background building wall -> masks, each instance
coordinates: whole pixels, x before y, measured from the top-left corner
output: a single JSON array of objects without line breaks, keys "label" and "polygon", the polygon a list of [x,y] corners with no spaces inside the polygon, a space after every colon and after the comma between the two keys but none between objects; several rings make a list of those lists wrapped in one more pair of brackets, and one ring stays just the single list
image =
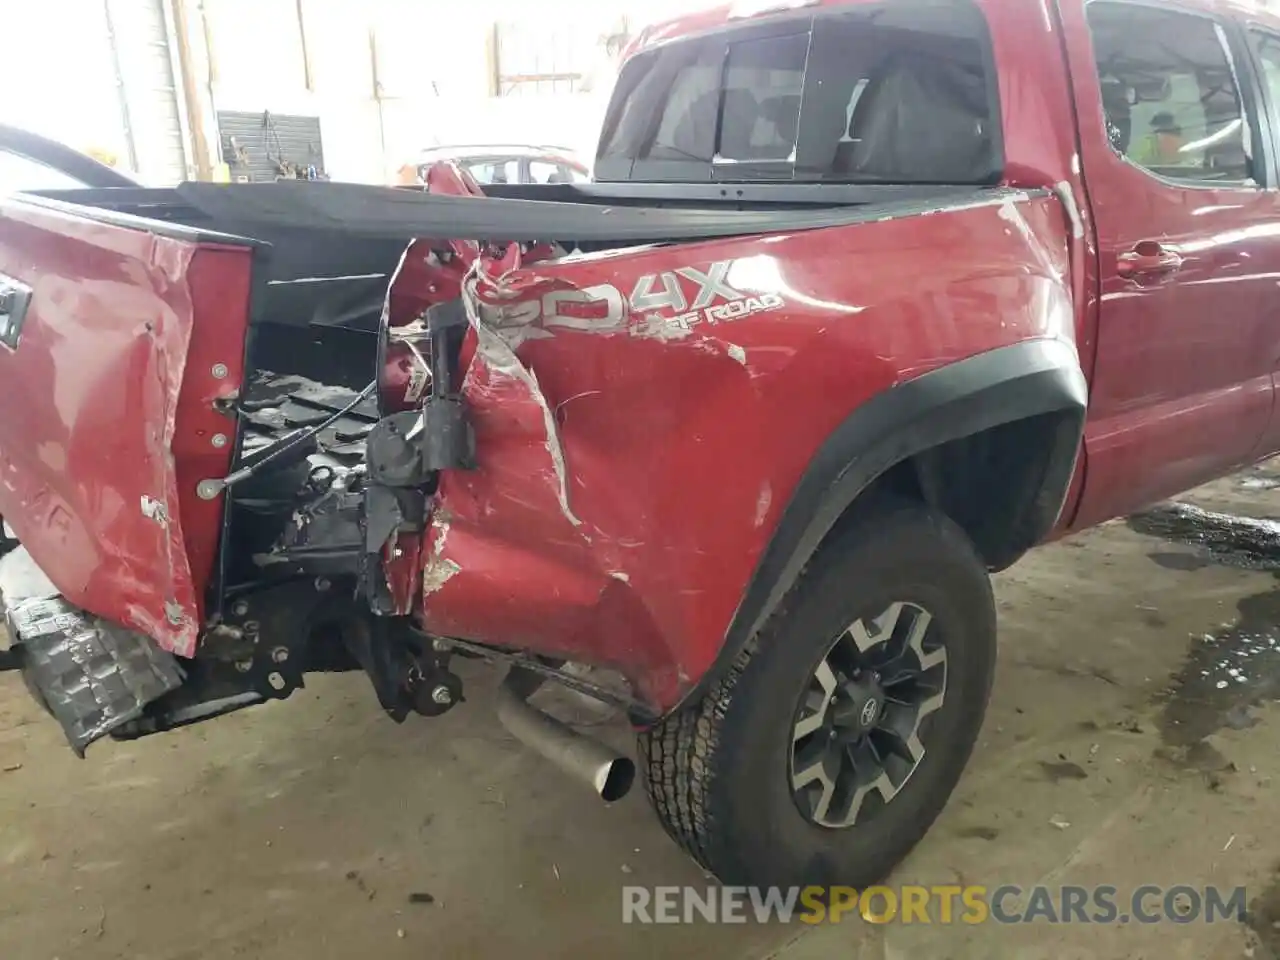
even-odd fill
[{"label": "background building wall", "polygon": [[172,183],[192,174],[187,148],[186,117],[172,54],[172,28],[165,0],[0,0],[0,36],[5,37],[5,80],[0,86],[0,122],[22,127],[99,156],[151,183]]},{"label": "background building wall", "polygon": [[463,4],[434,0],[0,0],[0,33],[23,40],[8,45],[7,74],[24,82],[0,86],[0,119],[116,160],[116,165],[157,186],[200,175],[235,156],[218,128],[218,111],[262,113],[265,121],[250,134],[241,129],[235,147],[260,159],[276,154],[272,115],[317,118],[326,175],[343,180],[387,183],[402,164],[424,147],[454,144],[532,143],[569,147],[590,160],[616,68],[605,38],[689,7],[674,0],[490,0]]}]

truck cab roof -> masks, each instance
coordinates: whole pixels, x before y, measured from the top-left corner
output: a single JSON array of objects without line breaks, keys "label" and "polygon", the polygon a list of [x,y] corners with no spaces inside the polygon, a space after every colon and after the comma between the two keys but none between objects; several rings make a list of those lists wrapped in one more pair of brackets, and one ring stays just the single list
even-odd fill
[{"label": "truck cab roof", "polygon": [[[601,132],[593,175],[600,182],[917,184],[972,186],[997,183],[1043,186],[1062,180],[1051,171],[1077,150],[1063,133],[1076,123],[1067,105],[1074,96],[1072,79],[1057,68],[1062,32],[1085,20],[1084,0],[1056,0],[1051,14],[1039,0],[738,0],[655,23],[638,34],[627,52]],[[1280,34],[1280,16],[1242,0],[1168,0],[1160,9],[1207,15]],[[1125,98],[1144,86],[1140,74],[1119,64],[1108,80],[1125,88]],[[1035,105],[1020,93],[1034,85],[1053,100]]]},{"label": "truck cab roof", "polygon": [[[624,59],[660,43],[680,39],[746,21],[759,22],[822,8],[866,6],[884,0],[738,0],[738,2],[723,3],[657,21],[643,28],[626,51]],[[1256,0],[1168,0],[1169,6],[1185,10],[1225,13],[1280,30],[1280,15]],[[996,6],[1003,7],[1020,4],[1037,7],[1042,6],[1041,0],[973,0],[984,12]],[[1055,6],[1064,0],[1052,0]],[[1066,2],[1084,2],[1084,0],[1066,0]]]}]

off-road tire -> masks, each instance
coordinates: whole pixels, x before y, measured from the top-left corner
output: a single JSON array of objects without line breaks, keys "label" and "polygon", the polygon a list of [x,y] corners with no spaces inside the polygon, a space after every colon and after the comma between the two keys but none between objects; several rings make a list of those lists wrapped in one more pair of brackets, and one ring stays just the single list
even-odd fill
[{"label": "off-road tire", "polygon": [[[954,790],[978,736],[988,701],[996,655],[995,609],[987,570],[963,531],[946,517],[917,504],[894,502],[861,519],[818,553],[780,609],[704,696],[640,735],[640,753],[648,794],[665,829],[697,862],[728,884],[843,884],[861,888],[884,878],[926,833]],[[945,703],[932,717],[924,758],[899,793],[870,820],[838,830],[817,825],[804,816],[793,798],[789,770],[794,716],[803,688],[835,638],[853,621],[876,615],[894,601],[916,602],[931,612],[948,655]]]}]

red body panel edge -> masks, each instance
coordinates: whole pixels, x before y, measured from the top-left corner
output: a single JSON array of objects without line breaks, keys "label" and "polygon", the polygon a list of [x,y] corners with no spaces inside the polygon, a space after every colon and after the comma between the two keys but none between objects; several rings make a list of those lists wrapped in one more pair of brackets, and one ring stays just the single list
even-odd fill
[{"label": "red body panel edge", "polygon": [[[472,332],[462,392],[475,430],[478,470],[443,472],[434,515],[421,548],[426,566],[422,622],[429,632],[616,667],[631,679],[643,700],[662,710],[674,705],[712,664],[764,545],[813,454],[835,428],[870,397],[943,365],[995,348],[1035,338],[1073,340],[1075,317],[1069,282],[1069,226],[1059,200],[1045,196],[825,230],[607,253],[512,268],[512,262],[480,264],[502,336]],[[641,311],[605,319],[604,291],[665,290],[674,282],[692,306],[707,275],[716,275],[760,309],[736,319],[660,324]],[[456,292],[423,244],[412,248],[392,289],[392,323]],[[540,315],[519,334],[510,318]],[[724,305],[714,295],[702,308]],[[514,355],[503,344],[521,340]]]},{"label": "red body panel edge", "polygon": [[[225,475],[229,467],[235,423],[212,408],[215,397],[236,392],[241,381],[252,250],[212,245],[149,232],[145,220],[128,225],[97,221],[42,205],[10,201],[0,203],[0,263],[34,291],[16,350],[0,345],[0,507],[31,555],[70,602],[153,637],[162,647],[186,656],[193,653],[203,612],[203,595],[217,552],[222,502],[199,500],[194,489],[200,479]],[[214,363],[225,365],[225,375],[214,377]],[[188,357],[196,358],[184,378]]]}]

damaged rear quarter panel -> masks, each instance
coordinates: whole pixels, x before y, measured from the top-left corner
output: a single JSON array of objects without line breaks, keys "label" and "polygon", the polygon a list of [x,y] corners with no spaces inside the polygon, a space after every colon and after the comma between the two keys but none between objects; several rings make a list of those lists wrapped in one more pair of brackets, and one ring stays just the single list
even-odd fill
[{"label": "damaged rear quarter panel", "polygon": [[[477,470],[443,472],[436,509],[449,531],[433,561],[449,563],[449,577],[433,577],[422,614],[432,633],[554,654],[622,670],[641,698],[660,711],[670,708],[711,665],[764,547],[811,457],[831,432],[869,397],[940,366],[1001,346],[1034,338],[1074,338],[1064,217],[1056,199],[1035,197],[800,233],[618,251],[530,265],[505,276],[477,303],[462,389],[476,433]],[[441,531],[426,534],[433,550]]]}]

